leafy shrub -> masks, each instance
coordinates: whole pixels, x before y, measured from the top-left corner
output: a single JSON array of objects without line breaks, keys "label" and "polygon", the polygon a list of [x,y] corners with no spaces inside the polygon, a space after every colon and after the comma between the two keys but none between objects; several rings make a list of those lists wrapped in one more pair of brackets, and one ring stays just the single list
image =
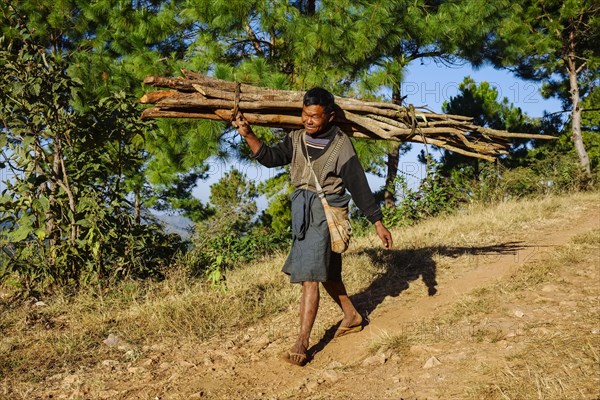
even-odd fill
[{"label": "leafy shrub", "polygon": [[255,260],[287,246],[290,241],[283,241],[270,229],[261,226],[257,226],[248,232],[243,234],[228,227],[218,228],[209,232],[205,230],[198,231],[194,238],[192,249],[183,257],[182,261],[188,268],[192,275],[206,277],[213,287],[223,287],[226,271]]},{"label": "leafy shrub", "polygon": [[18,29],[11,40],[0,36],[0,124],[2,132],[0,142],[0,167],[11,171],[10,177],[3,182],[5,187],[0,197],[0,250],[4,253],[0,261],[0,277],[18,287],[23,294],[56,286],[75,287],[88,282],[109,282],[126,277],[159,276],[178,249],[179,239],[165,234],[154,224],[141,222],[143,184],[140,179],[144,171],[145,154],[143,148],[144,137],[150,126],[140,121],[135,99],[122,92],[117,92],[82,109],[75,107],[82,92],[82,84],[68,75],[68,63],[62,54],[48,53],[44,46],[34,41],[27,29],[16,24]]},{"label": "leafy shrub", "polygon": [[206,276],[213,286],[222,287],[224,274],[226,270],[247,262],[254,260],[287,244],[289,240],[275,230],[254,220],[258,209],[254,200],[257,196],[257,190],[255,184],[247,179],[245,175],[236,170],[231,170],[218,182],[211,186],[210,202],[215,206],[215,213],[207,219],[198,223],[192,242],[192,248],[183,261],[188,267],[193,275]]},{"label": "leafy shrub", "polygon": [[395,207],[391,208],[383,208],[384,220],[388,226],[397,226],[411,224],[423,219],[451,211],[457,208],[461,203],[465,201],[465,196],[453,180],[446,179],[437,170],[438,165],[431,161],[427,168],[427,175],[420,183],[418,189],[411,189],[403,175],[398,175],[394,183],[393,191],[398,201]]}]

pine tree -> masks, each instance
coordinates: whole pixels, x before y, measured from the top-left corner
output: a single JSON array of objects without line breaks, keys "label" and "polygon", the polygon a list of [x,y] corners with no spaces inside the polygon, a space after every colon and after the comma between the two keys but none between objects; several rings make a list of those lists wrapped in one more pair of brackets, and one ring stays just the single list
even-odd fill
[{"label": "pine tree", "polygon": [[510,69],[521,78],[544,82],[543,92],[546,97],[554,96],[562,100],[571,117],[571,138],[578,155],[581,169],[589,177],[591,173],[589,158],[583,142],[581,126],[582,118],[582,100],[598,85],[600,60],[600,6],[597,1],[589,0],[549,1],[530,0],[513,4],[499,26],[484,55],[497,66]]},{"label": "pine tree", "polygon": [[[459,85],[459,93],[444,103],[442,109],[445,113],[461,115],[472,117],[475,124],[481,126],[504,130],[522,132],[538,132],[542,124],[540,120],[531,119],[505,97],[501,99],[498,98],[498,91],[487,82],[476,83],[472,78],[466,77]],[[480,160],[444,151],[442,159],[442,172],[449,176],[453,170],[461,170],[464,176],[478,180],[482,168]],[[524,155],[527,150],[527,142],[514,142],[509,151],[514,155]]]},{"label": "pine tree", "polygon": [[[372,43],[367,46],[355,46],[365,50],[357,57],[353,66],[353,76],[359,76],[359,84],[362,94],[378,92],[383,88],[388,88],[391,93],[391,101],[402,106],[404,99],[401,92],[401,86],[406,70],[410,64],[418,60],[428,59],[446,65],[464,63],[466,58],[478,62],[478,54],[481,44],[492,29],[506,6],[505,2],[465,1],[449,2],[427,1],[398,1],[372,2],[363,15],[376,14],[380,16],[377,22],[378,30],[372,29],[372,21],[363,20],[362,27],[363,43]],[[388,143],[386,182],[384,193],[384,203],[388,208],[395,205],[394,191],[386,189],[392,187],[397,175],[399,156],[410,149],[409,145],[400,145],[396,143]]]}]

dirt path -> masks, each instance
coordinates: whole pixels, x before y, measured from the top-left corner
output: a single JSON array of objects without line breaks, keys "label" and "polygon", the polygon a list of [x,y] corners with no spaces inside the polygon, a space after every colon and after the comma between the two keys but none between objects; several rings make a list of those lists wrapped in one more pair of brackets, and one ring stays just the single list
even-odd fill
[{"label": "dirt path", "polygon": [[[384,332],[390,334],[408,329],[415,329],[418,321],[433,317],[450,304],[454,304],[461,295],[494,282],[525,263],[544,257],[545,253],[555,247],[568,243],[575,235],[600,228],[600,215],[597,210],[593,215],[583,215],[557,231],[539,231],[527,242],[511,244],[502,253],[473,255],[471,261],[476,267],[452,280],[439,285],[435,296],[424,296],[411,303],[409,307],[403,304],[401,296],[386,304],[372,316],[370,323],[361,335],[350,335],[342,339],[330,342],[324,349],[315,356],[309,367],[303,370],[291,369],[281,361],[271,359],[258,364],[245,371],[238,371],[241,381],[252,382],[252,386],[269,387],[274,393],[290,393],[323,369],[327,369],[329,365],[339,363],[343,365],[358,365],[369,356],[367,350],[370,341]],[[354,387],[362,387],[369,381],[359,375],[349,379]],[[365,368],[364,374],[368,376],[370,368]],[[494,261],[488,262],[491,257]]]},{"label": "dirt path", "polygon": [[[451,383],[465,379],[475,382],[485,376],[485,364],[498,362],[507,352],[521,348],[515,339],[533,325],[524,326],[523,317],[543,312],[532,306],[543,295],[563,295],[563,291],[544,288],[531,293],[532,298],[511,300],[504,307],[514,307],[516,317],[492,309],[485,320],[471,321],[431,322],[447,314],[464,299],[464,295],[476,290],[483,290],[526,264],[546,257],[559,246],[564,245],[577,235],[600,228],[600,211],[597,206],[582,213],[565,225],[554,225],[529,232],[526,240],[467,249],[438,249],[436,254],[468,252],[461,262],[442,277],[423,273],[420,280],[412,276],[385,290],[375,286],[358,297],[358,303],[369,311],[369,324],[362,333],[330,341],[331,327],[312,347],[313,359],[303,368],[288,365],[280,356],[293,341],[296,320],[281,316],[255,327],[202,344],[184,343],[175,349],[158,345],[145,349],[145,356],[122,369],[106,361],[95,370],[78,376],[78,380],[90,379],[86,391],[74,390],[62,398],[179,399],[197,398],[226,399],[340,399],[439,399],[440,387],[452,398],[465,398],[465,393]],[[599,275],[598,266],[588,268],[591,278],[582,278],[582,282],[590,284],[588,297],[598,302]],[[374,346],[387,340],[395,346],[395,350],[370,351]],[[461,368],[466,365],[484,369],[467,377],[461,375]],[[68,392],[69,383],[61,376],[62,389],[49,390],[48,395]],[[503,336],[498,340],[475,340],[492,332]],[[400,342],[403,337],[423,339],[405,346]]]}]

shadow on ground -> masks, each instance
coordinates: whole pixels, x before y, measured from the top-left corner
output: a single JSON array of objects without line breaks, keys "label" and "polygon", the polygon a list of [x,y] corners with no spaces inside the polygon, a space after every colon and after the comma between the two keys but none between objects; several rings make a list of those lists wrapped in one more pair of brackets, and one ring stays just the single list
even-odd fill
[{"label": "shadow on ground", "polygon": [[[456,258],[463,256],[467,256],[466,262],[481,262],[479,257],[476,261],[474,257],[484,256],[483,262],[491,263],[499,257],[509,254],[516,254],[525,247],[522,242],[507,242],[500,244],[477,247],[464,247],[442,246],[395,250],[388,250],[373,248],[366,249],[360,254],[367,254],[376,268],[382,271],[366,289],[350,297],[354,304],[364,317],[365,324],[368,324],[368,316],[389,296],[395,297],[410,287],[410,283],[422,278],[429,296],[437,294],[437,289],[435,256],[442,256]],[[329,328],[319,342],[308,350],[309,359],[322,350],[332,339],[339,325],[338,323]]]}]

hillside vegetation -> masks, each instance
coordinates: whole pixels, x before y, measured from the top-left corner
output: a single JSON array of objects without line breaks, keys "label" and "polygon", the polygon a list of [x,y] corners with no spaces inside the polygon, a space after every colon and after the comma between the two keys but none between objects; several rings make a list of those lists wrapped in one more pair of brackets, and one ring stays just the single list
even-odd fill
[{"label": "hillside vegetation", "polygon": [[[55,398],[186,398],[208,394],[210,398],[335,398],[342,385],[348,398],[373,398],[362,384],[350,391],[340,382],[384,380],[376,398],[597,398],[599,385],[600,199],[598,192],[500,203],[494,207],[471,206],[454,215],[432,218],[417,225],[393,230],[396,249],[383,251],[375,234],[356,239],[344,259],[344,277],[359,309],[369,317],[370,325],[359,335],[330,343],[328,336],[340,317],[334,303],[324,297],[312,339],[314,359],[304,370],[281,365],[278,354],[286,349],[295,335],[299,287],[290,284],[280,270],[286,254],[280,253],[227,273],[225,286],[216,289],[174,268],[162,282],[126,281],[110,289],[82,292],[73,297],[61,296],[10,302],[8,288],[1,291],[0,397],[10,399]],[[423,362],[436,355],[444,373],[423,378]],[[365,362],[375,356],[384,361],[373,364],[380,372],[370,371]],[[180,373],[182,369],[194,369],[193,373]],[[552,237],[557,244],[543,244]],[[422,324],[432,329],[415,329]],[[283,374],[276,379],[273,369]]]}]

